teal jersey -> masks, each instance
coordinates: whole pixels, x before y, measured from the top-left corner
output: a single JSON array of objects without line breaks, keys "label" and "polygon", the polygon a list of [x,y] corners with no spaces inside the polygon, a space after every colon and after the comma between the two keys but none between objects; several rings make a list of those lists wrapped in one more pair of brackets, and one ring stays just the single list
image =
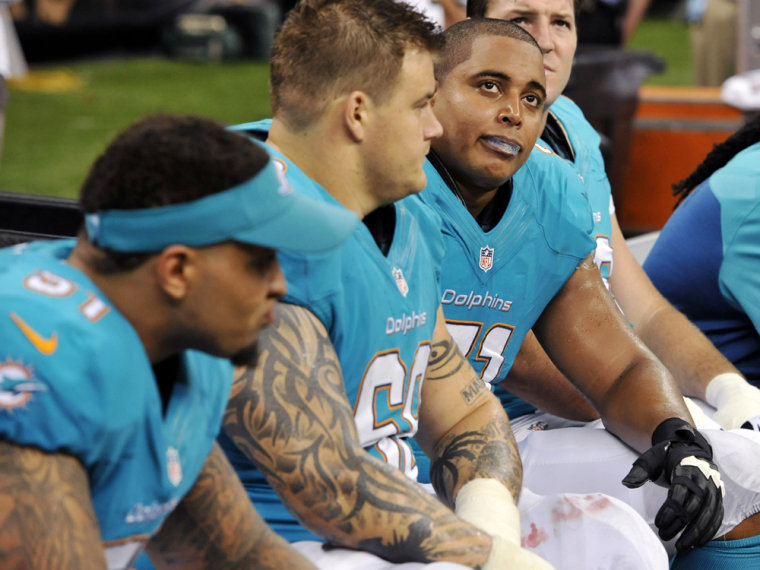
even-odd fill
[{"label": "teal jersey", "polygon": [[218,434],[232,379],[231,362],[190,350],[181,354],[180,376],[176,380],[165,414],[153,370],[135,329],[86,275],[66,263],[74,240],[29,243],[0,250],[0,337],[3,341],[0,365],[0,437],[13,443],[75,456],[87,472],[91,495],[110,569],[127,568],[141,548],[192,486]]},{"label": "teal jersey", "polygon": [[[383,256],[367,226],[359,224],[351,237],[338,249],[322,254],[277,254],[289,287],[284,302],[301,306],[312,312],[324,325],[339,358],[348,400],[352,407],[361,444],[370,454],[415,478],[418,470],[408,440],[417,430],[420,391],[428,361],[440,296],[440,266],[444,248],[439,218],[419,200],[410,197],[395,203],[395,227],[389,251]],[[222,443],[258,510],[274,529],[288,540],[319,539],[300,525],[281,503],[260,472],[223,436]],[[270,147],[269,152],[283,169],[295,191],[334,205],[339,204],[325,189],[310,179],[286,157]],[[250,132],[267,131],[268,122],[243,125],[237,128]]]},{"label": "teal jersey", "polygon": [[[565,161],[544,147],[537,145],[524,166],[514,175],[512,193],[506,210],[498,223],[489,231],[484,231],[430,162],[425,163],[429,184],[420,197],[442,216],[446,252],[442,273],[442,304],[449,329],[460,348],[485,383],[494,384],[505,378],[525,337],[546,306],[562,287],[580,262],[594,249],[591,215],[583,186],[577,175]],[[511,418],[531,412],[535,408],[513,395],[498,388],[497,392]]]},{"label": "teal jersey", "polygon": [[611,189],[600,148],[600,137],[598,133],[585,117],[581,109],[569,98],[562,96],[550,107],[549,113],[554,116],[571,148],[572,156],[571,164],[580,175],[591,207],[594,226],[594,235],[596,242],[595,263],[599,268],[606,285],[609,287],[609,280],[613,267],[613,255],[611,235]]}]

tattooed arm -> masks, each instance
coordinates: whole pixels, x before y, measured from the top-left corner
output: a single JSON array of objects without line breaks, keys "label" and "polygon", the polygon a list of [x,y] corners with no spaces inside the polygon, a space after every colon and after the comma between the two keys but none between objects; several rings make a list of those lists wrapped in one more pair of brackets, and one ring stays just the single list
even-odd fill
[{"label": "tattooed arm", "polygon": [[213,568],[220,570],[230,569],[267,568],[311,569],[316,568],[282,538],[272,531],[255,510],[236,475],[220,448],[215,444],[195,484],[164,523],[159,533],[154,536],[147,545],[146,551],[157,568],[179,568],[185,570]]},{"label": "tattooed arm", "polygon": [[518,568],[528,570],[552,570],[552,566],[535,554],[522,548],[520,514],[516,506],[522,482],[522,465],[508,418],[501,404],[464,358],[448,331],[440,306],[436,318],[432,350],[422,388],[417,440],[431,459],[431,481],[439,497],[454,508],[458,516],[488,533],[492,538],[492,548],[485,569]]},{"label": "tattooed arm", "polygon": [[459,489],[468,482],[476,478],[496,479],[508,488],[517,503],[522,481],[522,465],[508,418],[501,404],[467,362],[447,330],[442,310],[438,309],[433,348],[422,389],[419,428],[416,438],[425,452],[431,457],[431,481],[439,497],[452,506]]},{"label": "tattooed arm", "polygon": [[392,561],[451,561],[481,568],[491,549],[491,538],[457,517],[437,499],[396,469],[372,457],[360,445],[352,411],[347,399],[338,360],[324,326],[312,313],[300,307],[280,303],[277,308],[275,323],[262,332],[259,342],[259,359],[255,370],[246,370],[236,378],[224,422],[225,432],[265,474],[277,493],[308,529],[334,544],[370,552]]},{"label": "tattooed arm", "polygon": [[22,447],[0,440],[0,567],[48,570],[76,568],[86,570],[107,568],[97,520],[92,506],[87,475],[81,464],[71,455],[46,453],[31,447]]}]

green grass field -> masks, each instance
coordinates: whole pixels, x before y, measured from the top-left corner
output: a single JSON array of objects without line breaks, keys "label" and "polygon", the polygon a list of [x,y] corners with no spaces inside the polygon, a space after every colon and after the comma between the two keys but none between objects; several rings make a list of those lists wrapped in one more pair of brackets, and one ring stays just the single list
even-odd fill
[{"label": "green grass field", "polygon": [[39,83],[38,89],[49,88],[53,91],[11,89],[6,118],[5,140],[0,166],[0,190],[64,196],[75,196],[89,166],[111,138],[123,128],[140,117],[153,112],[172,112],[202,114],[230,124],[269,116],[269,101],[267,89],[268,69],[266,63],[195,64],[156,58],[74,64],[66,68],[34,68],[29,81]]},{"label": "green grass field", "polygon": [[644,83],[652,85],[691,85],[693,81],[693,72],[690,49],[688,28],[685,22],[666,19],[654,19],[644,21],[630,43],[631,48],[648,50],[662,57],[666,63],[666,69],[663,74],[649,78]]},{"label": "green grass field", "polygon": [[[200,114],[231,124],[263,118],[269,115],[267,84],[268,72],[266,63],[241,62],[214,64],[180,62],[159,58],[142,58],[78,63],[63,67],[34,67],[25,86],[11,87],[7,111],[4,146],[0,162],[0,190],[16,192],[74,197],[92,162],[108,142],[122,128],[147,114],[159,111]],[[647,20],[642,24],[630,47],[653,51],[665,59],[669,67],[664,74],[647,79],[648,84],[688,85],[692,78],[686,26],[670,20]]]}]

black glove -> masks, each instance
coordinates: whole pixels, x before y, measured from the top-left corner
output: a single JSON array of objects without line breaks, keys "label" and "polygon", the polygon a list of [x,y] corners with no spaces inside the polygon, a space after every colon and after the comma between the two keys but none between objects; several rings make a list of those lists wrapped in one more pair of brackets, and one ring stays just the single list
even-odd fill
[{"label": "black glove", "polygon": [[753,430],[760,431],[760,415],[752,418],[744,422],[741,426],[741,428]]},{"label": "black glove", "polygon": [[656,515],[655,522],[662,540],[669,540],[683,530],[675,545],[679,551],[702,545],[711,540],[720,527],[723,517],[723,503],[724,487],[717,468],[712,459],[712,449],[705,437],[689,424],[680,418],[668,418],[657,427],[652,437],[653,446],[635,461],[632,468],[622,482],[628,488],[638,488],[648,480],[668,488],[668,497]]}]

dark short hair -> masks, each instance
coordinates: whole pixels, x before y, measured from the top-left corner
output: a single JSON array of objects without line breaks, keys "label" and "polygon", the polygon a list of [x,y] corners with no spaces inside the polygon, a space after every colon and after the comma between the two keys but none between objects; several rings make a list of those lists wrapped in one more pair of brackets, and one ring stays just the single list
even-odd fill
[{"label": "dark short hair", "polygon": [[379,102],[392,93],[405,53],[414,49],[434,53],[440,48],[442,41],[437,26],[403,1],[392,0],[301,0],[290,12],[275,38],[271,56],[270,91],[273,115],[284,121],[293,130],[302,130],[319,116],[333,99],[354,90],[361,90]]},{"label": "dark short hair", "polygon": [[139,209],[185,202],[228,189],[252,177],[266,165],[268,156],[264,150],[251,143],[247,138],[210,119],[186,115],[157,114],[138,121],[121,132],[95,161],[80,190],[80,204],[85,213],[114,209]]},{"label": "dark short hair", "polygon": [[507,37],[526,42],[536,48],[540,53],[540,48],[535,40],[529,33],[519,26],[509,21],[497,19],[483,18],[479,19],[468,19],[455,23],[444,31],[445,47],[437,53],[435,60],[435,74],[438,81],[442,83],[450,71],[470,57],[473,43],[477,38],[484,36],[496,36]]},{"label": "dark short hair", "polygon": [[[106,210],[126,210],[147,208],[187,202],[231,188],[253,177],[267,164],[269,157],[265,151],[242,135],[228,130],[221,124],[207,118],[185,115],[156,114],[141,120],[122,131],[95,161],[80,191],[80,206],[86,214]],[[151,255],[122,253],[105,250],[107,260],[97,268],[104,272],[130,269],[137,266]]]}]

